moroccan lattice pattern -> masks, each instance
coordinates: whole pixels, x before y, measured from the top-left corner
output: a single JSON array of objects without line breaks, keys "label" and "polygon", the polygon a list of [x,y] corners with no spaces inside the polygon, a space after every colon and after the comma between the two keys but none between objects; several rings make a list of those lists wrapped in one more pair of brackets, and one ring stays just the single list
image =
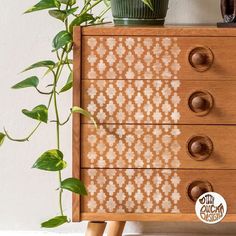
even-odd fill
[{"label": "moroccan lattice pattern", "polygon": [[180,179],[176,171],[174,170],[132,169],[108,169],[104,170],[96,169],[87,169],[82,172],[84,182],[88,190],[88,196],[82,198],[82,212],[101,213],[179,213],[178,203],[180,199],[180,195],[178,189],[180,183]]},{"label": "moroccan lattice pattern", "polygon": [[161,80],[87,80],[83,82],[83,86],[84,96],[82,100],[82,104],[96,119],[98,123],[159,123],[164,124],[177,123],[180,118],[180,114],[178,110],[178,106],[181,100],[178,94],[178,90],[180,86],[180,81],[178,80],[167,81]]},{"label": "moroccan lattice pattern", "polygon": [[168,79],[177,79],[177,74],[180,69],[180,65],[178,61],[178,57],[181,51],[177,42],[177,38],[145,37],[123,37],[89,37],[85,38],[85,57],[87,61],[84,64],[84,73],[83,75],[84,79]]},{"label": "moroccan lattice pattern", "polygon": [[174,126],[168,125],[159,126],[149,125],[100,125],[97,130],[93,125],[84,125],[82,128],[82,167],[97,168],[180,168],[180,162],[178,158],[178,154],[181,148],[177,138],[181,133],[179,129],[175,124]]}]

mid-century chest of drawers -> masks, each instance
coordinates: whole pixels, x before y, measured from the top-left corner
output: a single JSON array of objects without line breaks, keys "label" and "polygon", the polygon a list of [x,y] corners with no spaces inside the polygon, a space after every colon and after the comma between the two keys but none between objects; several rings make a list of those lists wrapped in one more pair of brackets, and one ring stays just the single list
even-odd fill
[{"label": "mid-century chest of drawers", "polygon": [[218,29],[214,27],[166,27],[162,28],[148,27],[115,27],[110,24],[75,28],[74,37],[74,104],[88,110],[99,124],[97,130],[89,119],[75,115],[73,126],[73,166],[74,176],[83,180],[88,190],[88,197],[73,196],[73,220],[108,221],[196,221],[194,201],[204,192],[213,191],[220,193],[228,203],[228,212],[225,221],[236,221],[236,77],[236,29]]}]

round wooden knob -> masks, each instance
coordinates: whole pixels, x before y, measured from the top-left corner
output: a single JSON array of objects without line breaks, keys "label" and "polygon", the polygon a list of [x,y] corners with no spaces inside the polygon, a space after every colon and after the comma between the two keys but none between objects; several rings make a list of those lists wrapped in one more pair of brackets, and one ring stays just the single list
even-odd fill
[{"label": "round wooden knob", "polygon": [[190,96],[188,103],[189,104],[189,108],[197,115],[201,115],[199,116],[205,115],[209,113],[213,106],[213,98],[210,93],[202,91],[198,91],[194,93]]},{"label": "round wooden knob", "polygon": [[206,136],[200,135],[202,136],[195,136],[190,139],[187,146],[188,153],[190,154],[190,157],[197,161],[202,161],[208,158],[212,155],[213,151],[213,144],[210,138]]},{"label": "round wooden knob", "polygon": [[207,110],[208,103],[207,101],[204,97],[200,96],[196,96],[198,97],[194,97],[191,102],[193,103],[191,104],[192,106],[195,110],[199,110],[204,111],[206,108]]},{"label": "round wooden knob", "polygon": [[207,56],[208,58],[207,54],[199,52],[195,52],[192,56],[192,63],[197,66],[201,65],[205,65],[207,62]]},{"label": "round wooden knob", "polygon": [[205,145],[199,141],[196,141],[192,143],[190,149],[191,147],[191,152],[194,154],[199,154],[203,153],[206,149]]},{"label": "round wooden knob", "polygon": [[214,56],[212,52],[209,48],[205,47],[195,47],[189,54],[189,62],[192,67],[196,70],[199,71],[203,71],[201,72],[208,70],[212,65],[214,60]]},{"label": "round wooden knob", "polygon": [[207,192],[208,192],[207,189],[203,188],[200,187],[202,186],[196,186],[192,188],[191,191],[191,197],[195,200],[196,200],[202,195]]},{"label": "round wooden knob", "polygon": [[212,186],[209,182],[205,181],[198,180],[193,182],[189,185],[188,190],[188,197],[194,202],[196,202],[199,197],[203,194],[207,192],[211,192],[213,191],[213,187]]}]

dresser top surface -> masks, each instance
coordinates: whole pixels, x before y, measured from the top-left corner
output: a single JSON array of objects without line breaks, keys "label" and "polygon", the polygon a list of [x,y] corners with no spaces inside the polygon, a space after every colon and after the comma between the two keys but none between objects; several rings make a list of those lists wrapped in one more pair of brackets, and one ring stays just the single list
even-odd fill
[{"label": "dresser top surface", "polygon": [[[109,35],[116,36],[124,35],[140,36],[144,35],[147,36],[158,36],[156,35],[163,36],[186,36],[215,37],[236,37],[236,28],[219,28],[215,25],[175,25],[155,26],[115,26],[111,23],[104,24],[95,25],[87,26],[82,26],[82,35],[87,36],[85,35],[92,36],[90,35],[99,36],[103,35],[108,37]],[[76,27],[75,32],[79,31],[81,27]]]}]

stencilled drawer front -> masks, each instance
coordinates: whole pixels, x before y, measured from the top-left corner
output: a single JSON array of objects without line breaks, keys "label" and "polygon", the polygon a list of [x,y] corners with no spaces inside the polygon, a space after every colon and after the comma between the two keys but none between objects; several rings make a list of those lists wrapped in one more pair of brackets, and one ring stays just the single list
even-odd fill
[{"label": "stencilled drawer front", "polygon": [[[83,79],[165,79],[196,80],[203,79],[210,80],[235,79],[236,73],[234,66],[236,57],[235,42],[235,37],[148,37],[122,36],[118,37],[106,36],[87,36],[83,38],[83,62],[82,75]],[[232,50],[224,50],[227,48]]]},{"label": "stencilled drawer front", "polygon": [[159,168],[214,169],[236,169],[235,152],[236,154],[236,126],[211,126],[201,125],[197,126],[183,125],[101,125],[97,129],[92,125],[82,125],[81,163],[83,168]]},{"label": "stencilled drawer front", "polygon": [[88,190],[88,195],[82,198],[82,212],[85,213],[146,213],[171,213],[175,214],[182,213],[195,213],[194,197],[197,197],[192,189],[199,186],[200,192],[202,188],[207,188],[220,194],[224,197],[228,205],[228,214],[236,213],[235,197],[236,193],[236,171],[208,170],[177,170],[137,169],[82,169],[82,179]]},{"label": "stencilled drawer front", "polygon": [[[134,80],[119,80],[115,81],[111,80],[84,80],[82,83],[82,107],[86,108],[94,117],[98,123],[120,123],[127,124],[131,123],[138,124],[236,124],[236,103],[234,102],[236,94],[236,82],[230,81],[184,81],[174,80],[170,81]],[[82,123],[92,122],[83,117]]]}]

